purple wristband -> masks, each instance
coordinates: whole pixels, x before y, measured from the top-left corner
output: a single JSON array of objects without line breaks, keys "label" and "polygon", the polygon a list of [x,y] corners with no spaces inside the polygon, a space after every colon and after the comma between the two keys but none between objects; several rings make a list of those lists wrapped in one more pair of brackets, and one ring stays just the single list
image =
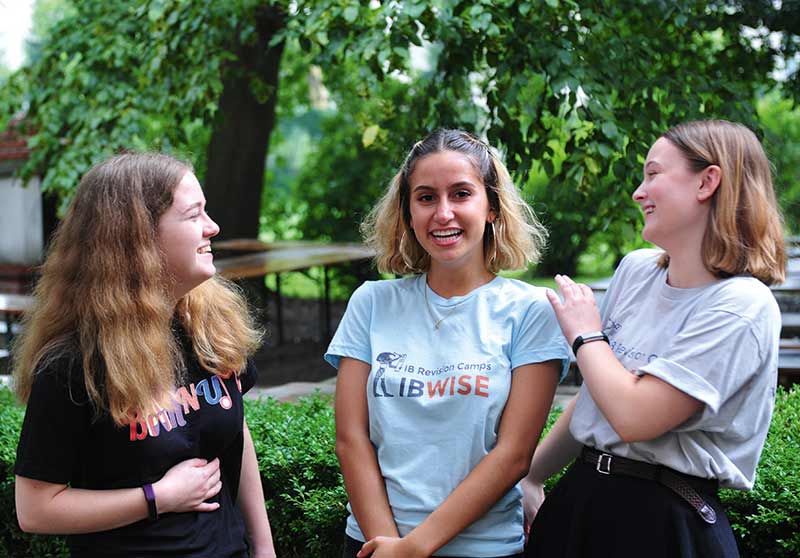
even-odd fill
[{"label": "purple wristband", "polygon": [[150,521],[154,521],[158,519],[158,514],[155,495],[152,484],[143,484],[142,489],[144,493],[147,504],[148,510],[148,518]]}]

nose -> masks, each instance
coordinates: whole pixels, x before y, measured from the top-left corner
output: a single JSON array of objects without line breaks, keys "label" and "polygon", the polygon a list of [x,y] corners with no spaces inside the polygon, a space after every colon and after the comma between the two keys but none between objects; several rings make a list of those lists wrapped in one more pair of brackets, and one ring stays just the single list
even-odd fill
[{"label": "nose", "polygon": [[214,220],[209,216],[207,216],[206,221],[204,228],[204,236],[208,238],[213,237],[220,233],[220,228]]},{"label": "nose", "polygon": [[452,220],[453,216],[453,212],[449,202],[446,198],[442,198],[437,204],[436,209],[435,218],[437,222],[444,223]]},{"label": "nose", "polygon": [[640,203],[646,199],[646,195],[644,187],[644,183],[641,183],[632,194],[632,198],[635,202]]}]

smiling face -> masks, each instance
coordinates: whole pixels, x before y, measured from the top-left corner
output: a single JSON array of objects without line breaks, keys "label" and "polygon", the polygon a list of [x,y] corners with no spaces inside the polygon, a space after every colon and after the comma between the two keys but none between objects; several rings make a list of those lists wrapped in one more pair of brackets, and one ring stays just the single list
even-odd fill
[{"label": "smiling face", "polygon": [[702,240],[708,219],[709,203],[705,203],[713,192],[707,193],[707,171],[696,172],[691,169],[687,160],[676,146],[665,138],[659,138],[649,151],[644,168],[644,179],[633,194],[633,198],[640,206],[644,214],[645,224],[641,235],[644,239],[670,252],[688,245],[699,245]]},{"label": "smiling face", "polygon": [[204,210],[206,201],[196,177],[191,172],[187,172],[174,190],[172,204],[160,218],[158,224],[158,245],[164,256],[165,266],[168,274],[174,282],[172,287],[174,298],[178,300],[192,289],[213,276],[216,271],[213,261],[210,239],[219,233],[219,227]]},{"label": "smiling face", "polygon": [[442,151],[425,156],[418,160],[408,180],[409,184],[411,225],[418,241],[431,258],[431,272],[441,267],[453,269],[473,269],[485,272],[484,251],[484,232],[488,222],[493,221],[495,217],[488,200],[484,183],[478,171],[468,157],[455,151]]}]

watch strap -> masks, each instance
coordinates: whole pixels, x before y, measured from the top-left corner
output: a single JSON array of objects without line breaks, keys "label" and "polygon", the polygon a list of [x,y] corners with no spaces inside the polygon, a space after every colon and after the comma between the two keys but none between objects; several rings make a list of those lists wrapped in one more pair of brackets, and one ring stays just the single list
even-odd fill
[{"label": "watch strap", "polygon": [[604,332],[600,331],[594,331],[583,334],[577,336],[574,341],[572,346],[573,353],[577,356],[578,349],[583,345],[590,342],[597,341],[604,341],[609,344],[609,338]]}]

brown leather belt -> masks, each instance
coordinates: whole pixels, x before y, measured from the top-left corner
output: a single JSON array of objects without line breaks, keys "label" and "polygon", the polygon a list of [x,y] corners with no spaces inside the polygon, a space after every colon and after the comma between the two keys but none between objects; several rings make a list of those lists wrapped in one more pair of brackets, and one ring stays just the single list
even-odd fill
[{"label": "brown leather belt", "polygon": [[664,466],[651,464],[602,452],[588,446],[584,446],[580,456],[581,460],[594,466],[599,473],[609,475],[621,475],[655,481],[669,489],[695,509],[702,519],[707,523],[712,524],[716,523],[716,514],[714,509],[708,504],[687,479],[688,475],[684,475]]}]

